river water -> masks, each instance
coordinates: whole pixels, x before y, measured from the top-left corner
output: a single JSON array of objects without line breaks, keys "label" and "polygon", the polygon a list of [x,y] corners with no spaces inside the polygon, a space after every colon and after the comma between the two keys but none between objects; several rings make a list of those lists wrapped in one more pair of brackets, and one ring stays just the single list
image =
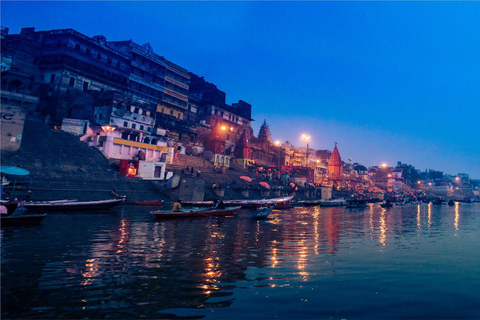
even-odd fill
[{"label": "river water", "polygon": [[408,205],[384,209],[377,204],[361,209],[308,207],[275,211],[267,221],[253,221],[245,210],[233,217],[213,218],[189,218],[178,220],[155,221],[148,212],[154,209],[146,207],[121,206],[106,213],[53,213],[48,215],[40,226],[22,227],[1,227],[1,314],[3,319],[12,318],[107,318],[136,319],[140,318],[237,319],[253,318],[266,319],[320,319],[449,318],[480,319],[480,203],[452,205]]}]

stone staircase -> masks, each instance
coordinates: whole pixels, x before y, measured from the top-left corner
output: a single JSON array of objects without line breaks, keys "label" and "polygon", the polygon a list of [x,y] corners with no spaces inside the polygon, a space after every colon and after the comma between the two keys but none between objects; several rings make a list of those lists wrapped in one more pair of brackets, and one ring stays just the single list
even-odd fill
[{"label": "stone staircase", "polygon": [[[66,132],[51,129],[39,119],[33,116],[28,116],[25,123],[21,148],[17,153],[10,155],[2,155],[2,165],[18,166],[29,170],[32,181],[32,200],[39,200],[71,198],[89,200],[110,198],[111,190],[115,189],[118,194],[126,195],[128,199],[161,199],[165,197],[154,184],[140,179],[131,179],[119,174],[117,169],[110,164],[100,151],[82,142],[75,136]],[[22,198],[23,194],[18,194],[14,197]]]}]

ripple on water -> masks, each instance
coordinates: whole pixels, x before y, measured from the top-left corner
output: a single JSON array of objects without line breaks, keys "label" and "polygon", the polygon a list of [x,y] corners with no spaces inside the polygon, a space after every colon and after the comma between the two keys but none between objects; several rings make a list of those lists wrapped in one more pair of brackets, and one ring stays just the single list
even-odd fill
[{"label": "ripple on water", "polygon": [[124,207],[121,213],[95,215],[89,214],[51,214],[41,226],[30,228],[1,228],[2,286],[2,317],[9,318],[173,318],[327,318],[439,318],[473,318],[480,313],[478,264],[480,225],[478,204],[451,207],[403,206],[385,210],[374,204],[364,210],[348,210],[340,208],[294,208],[290,210],[276,210],[269,221],[252,221],[247,211],[241,211],[235,218],[189,219],[175,221],[153,221],[146,211]]}]

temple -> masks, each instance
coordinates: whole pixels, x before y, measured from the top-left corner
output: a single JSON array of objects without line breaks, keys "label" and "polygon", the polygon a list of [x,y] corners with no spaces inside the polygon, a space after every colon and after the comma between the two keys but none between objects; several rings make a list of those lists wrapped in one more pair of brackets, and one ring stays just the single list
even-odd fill
[{"label": "temple", "polygon": [[342,177],[343,167],[341,157],[337,147],[337,144],[335,142],[335,146],[330,157],[330,159],[328,163],[328,176],[330,180],[337,184],[341,182],[342,181]]}]

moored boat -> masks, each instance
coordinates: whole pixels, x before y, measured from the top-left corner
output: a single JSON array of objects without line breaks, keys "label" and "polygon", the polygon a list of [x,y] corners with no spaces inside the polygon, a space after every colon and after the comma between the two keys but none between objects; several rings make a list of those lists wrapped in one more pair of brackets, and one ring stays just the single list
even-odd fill
[{"label": "moored boat", "polygon": [[126,199],[122,197],[122,198],[102,200],[83,201],[73,200],[64,200],[44,201],[26,202],[22,205],[28,210],[34,212],[47,212],[70,211],[99,210],[106,210],[111,208],[121,203]]},{"label": "moored boat", "polygon": [[24,225],[37,224],[41,222],[47,215],[48,214],[43,214],[21,215],[1,215],[0,218],[1,224],[2,226],[17,225]]},{"label": "moored boat", "polygon": [[352,201],[348,201],[346,205],[346,208],[365,208],[367,205],[367,201],[363,200],[350,200]]},{"label": "moored boat", "polygon": [[2,205],[6,207],[7,211],[7,215],[11,215],[16,209],[21,202],[22,201],[15,200],[17,201],[6,201],[2,200],[0,203]]},{"label": "moored boat", "polygon": [[274,207],[272,206],[267,206],[265,207],[260,207],[259,209],[252,211],[252,218],[257,220],[266,219],[268,216],[272,211]]},{"label": "moored boat", "polygon": [[393,207],[393,203],[387,200],[388,201],[385,201],[379,205],[383,208],[389,208]]},{"label": "moored boat", "polygon": [[321,200],[320,202],[320,206],[323,207],[329,207],[344,206],[346,203],[344,199],[332,199],[330,200]]},{"label": "moored boat", "polygon": [[294,206],[299,206],[303,207],[312,206],[316,206],[321,204],[321,200],[299,200],[301,201],[292,202],[291,205]]},{"label": "moored boat", "polygon": [[223,209],[194,208],[182,209],[179,211],[175,212],[172,210],[160,210],[150,212],[157,218],[170,218],[193,217],[207,217],[224,216],[233,215],[242,208],[239,206],[234,207],[227,207]]},{"label": "moored boat", "polygon": [[287,197],[273,198],[269,199],[251,200],[246,199],[242,200],[229,200],[225,201],[225,205],[226,204],[237,206],[241,206],[243,208],[253,209],[257,209],[260,207],[273,205],[275,209],[281,209],[290,207],[293,196],[289,196]]},{"label": "moored boat", "polygon": [[163,204],[163,200],[136,200],[131,202],[132,205],[161,205]]}]

